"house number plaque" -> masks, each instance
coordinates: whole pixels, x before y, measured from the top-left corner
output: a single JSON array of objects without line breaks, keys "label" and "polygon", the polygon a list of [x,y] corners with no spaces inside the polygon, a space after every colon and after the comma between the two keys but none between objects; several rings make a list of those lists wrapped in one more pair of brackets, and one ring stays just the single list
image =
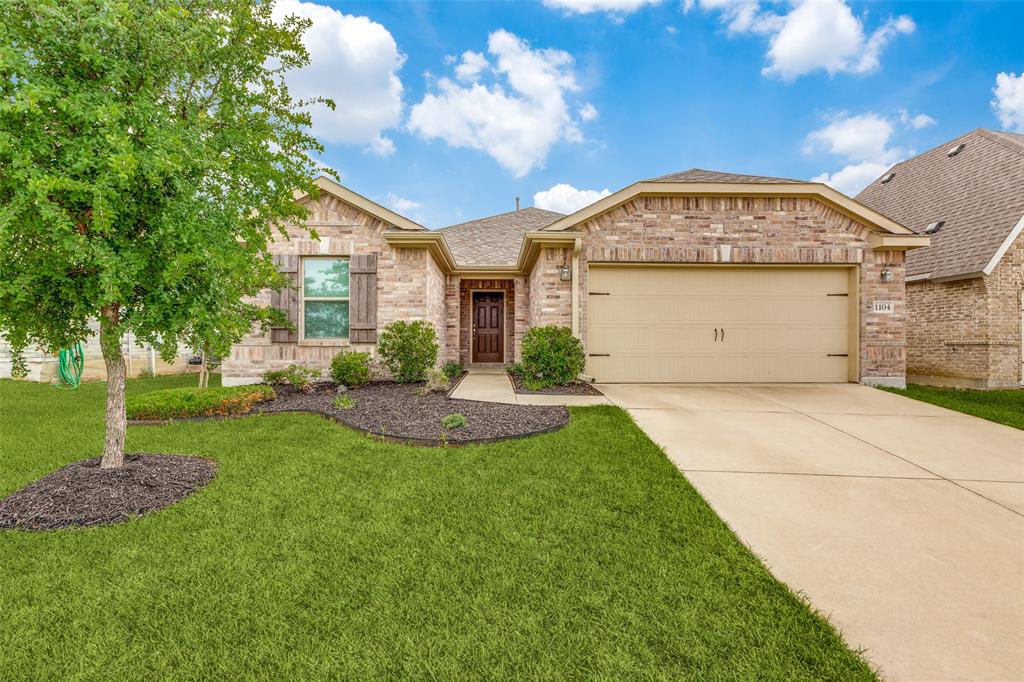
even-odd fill
[{"label": "house number plaque", "polygon": [[894,312],[894,301],[874,301],[872,305],[872,313],[890,314]]}]

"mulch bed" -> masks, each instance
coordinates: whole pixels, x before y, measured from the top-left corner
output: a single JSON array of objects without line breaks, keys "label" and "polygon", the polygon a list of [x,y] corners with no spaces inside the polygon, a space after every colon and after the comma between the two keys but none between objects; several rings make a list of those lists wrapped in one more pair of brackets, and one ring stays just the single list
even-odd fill
[{"label": "mulch bed", "polygon": [[206,485],[215,475],[217,466],[214,461],[195,457],[172,455],[126,454],[124,466],[114,469],[101,469],[99,457],[72,463],[30,484],[0,501],[0,529],[48,530],[74,526],[81,527],[119,523],[174,504]]},{"label": "mulch bed", "polygon": [[[529,406],[451,399],[443,392],[421,396],[416,393],[421,384],[400,384],[389,382],[377,382],[349,390],[348,394],[356,404],[351,409],[338,409],[332,404],[337,394],[334,383],[322,382],[314,385],[312,393],[304,393],[286,388],[277,391],[277,399],[258,404],[254,411],[262,413],[287,412],[312,412],[322,414],[354,429],[395,440],[416,442],[425,444],[487,442],[519,437],[556,430],[566,425],[570,418],[564,406]],[[467,426],[455,429],[442,429],[441,418],[454,413],[466,416]]]},{"label": "mulch bed", "polygon": [[578,381],[575,381],[567,385],[537,390],[528,389],[523,383],[521,377],[517,375],[509,374],[511,379],[516,393],[522,394],[545,395],[599,396],[604,395],[591,384]]}]

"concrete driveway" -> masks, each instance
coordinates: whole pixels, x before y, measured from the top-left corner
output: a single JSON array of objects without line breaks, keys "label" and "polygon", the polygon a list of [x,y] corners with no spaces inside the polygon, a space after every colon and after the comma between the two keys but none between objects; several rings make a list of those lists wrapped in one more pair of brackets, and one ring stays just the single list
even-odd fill
[{"label": "concrete driveway", "polygon": [[628,410],[639,425],[659,444],[726,522],[765,562],[777,577],[805,596],[890,680],[1024,680],[1024,432],[864,386],[843,385],[600,385],[608,399]]}]

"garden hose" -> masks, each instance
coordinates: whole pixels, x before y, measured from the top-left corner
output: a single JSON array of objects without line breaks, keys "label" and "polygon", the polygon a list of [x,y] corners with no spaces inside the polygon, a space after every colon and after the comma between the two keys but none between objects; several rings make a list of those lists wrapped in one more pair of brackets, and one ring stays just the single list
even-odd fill
[{"label": "garden hose", "polygon": [[68,386],[71,390],[76,389],[80,385],[84,368],[84,350],[82,344],[79,342],[68,348],[60,350],[59,355],[58,376],[61,384]]}]

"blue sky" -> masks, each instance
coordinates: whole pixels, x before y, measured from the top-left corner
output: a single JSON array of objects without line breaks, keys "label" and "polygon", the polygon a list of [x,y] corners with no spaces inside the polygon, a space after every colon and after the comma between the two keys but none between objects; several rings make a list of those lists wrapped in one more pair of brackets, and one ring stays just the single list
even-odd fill
[{"label": "blue sky", "polygon": [[852,194],[895,162],[978,127],[1024,131],[1024,3],[853,2],[818,0],[812,4],[750,0],[547,0],[543,3],[511,2],[384,3],[280,0],[277,12],[304,14],[314,21],[308,43],[314,64],[289,78],[297,94],[321,94],[337,101],[336,112],[314,111],[314,131],[328,146],[321,160],[339,171],[344,185],[433,228],[513,209],[516,195],[525,205],[570,210],[635,181],[691,167],[827,181]]}]

